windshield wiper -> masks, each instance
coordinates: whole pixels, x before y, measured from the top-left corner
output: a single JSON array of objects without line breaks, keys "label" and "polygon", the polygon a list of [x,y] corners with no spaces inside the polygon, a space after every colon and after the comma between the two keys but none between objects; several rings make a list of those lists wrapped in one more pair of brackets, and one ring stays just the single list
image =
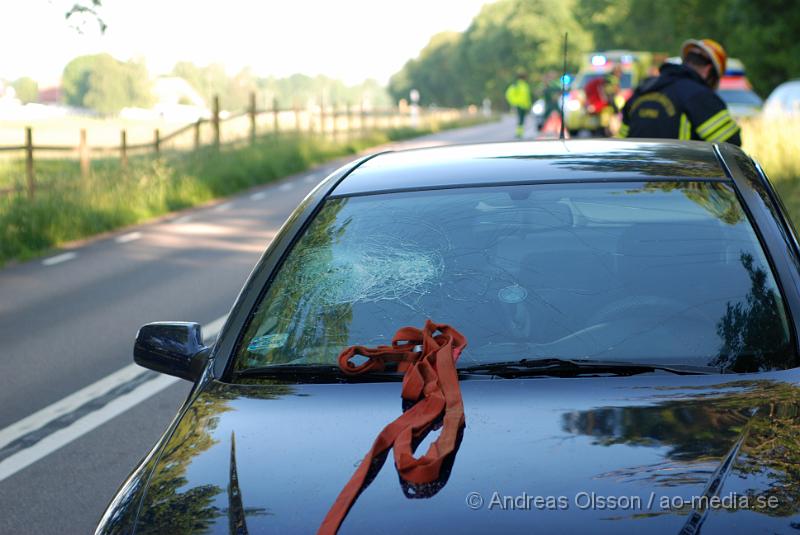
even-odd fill
[{"label": "windshield wiper", "polygon": [[[541,376],[574,377],[586,375],[612,375],[627,376],[658,371],[662,371],[680,375],[695,375],[719,373],[718,368],[684,365],[670,366],[655,364],[586,360],[576,360],[553,358],[542,358],[488,363],[456,368],[459,375],[491,375],[506,378]],[[345,375],[338,366],[321,364],[278,364],[246,369],[236,373],[237,377],[248,378],[273,378],[302,383],[331,383],[398,382],[403,380],[403,373],[395,371],[372,372],[356,375]]]},{"label": "windshield wiper", "polygon": [[541,359],[527,359],[481,364],[466,367],[458,368],[458,372],[477,374],[495,375],[503,378],[526,377],[541,375],[564,377],[574,377],[584,375],[601,375],[605,374],[627,376],[658,371],[663,371],[679,375],[702,375],[720,372],[717,368],[684,365],[670,366],[655,364],[609,361],[577,360],[554,358],[543,358]]},{"label": "windshield wiper", "polygon": [[372,372],[356,375],[348,375],[343,373],[337,365],[311,364],[283,364],[281,365],[271,365],[246,369],[236,372],[237,377],[259,377],[284,379],[304,383],[353,382],[387,382],[402,381],[403,373],[392,371]]}]

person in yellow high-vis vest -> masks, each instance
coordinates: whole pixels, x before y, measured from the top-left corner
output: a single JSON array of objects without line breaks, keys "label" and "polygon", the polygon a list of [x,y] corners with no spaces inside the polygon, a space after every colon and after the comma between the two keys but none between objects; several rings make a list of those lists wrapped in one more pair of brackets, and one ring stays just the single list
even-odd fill
[{"label": "person in yellow high-vis vest", "polygon": [[525,118],[531,109],[532,101],[530,86],[526,80],[527,77],[525,72],[520,70],[517,74],[517,79],[506,90],[505,96],[509,106],[517,112],[518,122],[516,129],[516,138],[523,138]]}]

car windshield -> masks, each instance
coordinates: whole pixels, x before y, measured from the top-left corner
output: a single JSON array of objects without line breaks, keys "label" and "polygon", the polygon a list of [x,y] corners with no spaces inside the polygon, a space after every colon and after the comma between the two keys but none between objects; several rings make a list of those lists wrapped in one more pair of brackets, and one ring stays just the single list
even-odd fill
[{"label": "car windshield", "polygon": [[747,90],[722,89],[718,91],[719,96],[728,104],[739,104],[757,106],[762,106],[762,101],[760,97],[752,91]]},{"label": "car windshield", "polygon": [[752,371],[789,368],[795,364],[784,305],[767,259],[731,185],[722,181],[680,182],[538,184],[390,193],[328,199],[290,251],[257,305],[237,353],[235,370],[286,364],[336,364],[339,353],[347,346],[389,344],[397,328],[423,325],[427,318],[456,327],[470,342],[458,366],[539,358],[592,359],[671,365],[712,366],[722,371]]}]

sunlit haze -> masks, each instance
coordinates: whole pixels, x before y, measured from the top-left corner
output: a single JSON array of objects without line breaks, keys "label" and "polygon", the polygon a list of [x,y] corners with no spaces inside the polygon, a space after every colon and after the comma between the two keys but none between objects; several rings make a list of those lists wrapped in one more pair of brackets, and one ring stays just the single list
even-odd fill
[{"label": "sunlit haze", "polygon": [[5,52],[0,67],[0,78],[13,79],[28,75],[43,84],[57,83],[66,62],[79,55],[107,52],[119,59],[143,58],[152,74],[169,73],[176,61],[187,60],[202,65],[214,62],[224,64],[230,74],[248,66],[259,76],[285,76],[298,72],[312,75],[323,74],[352,84],[372,77],[383,83],[409,59],[416,56],[433,34],[448,30],[463,31],[487,0],[432,1],[418,0],[395,2],[356,0],[289,2],[234,0],[219,1],[161,0],[104,0],[101,15],[108,27],[103,36],[94,24],[87,24],[82,35],[68,24],[63,16],[75,1],[71,0],[4,0],[0,22],[0,45]]}]

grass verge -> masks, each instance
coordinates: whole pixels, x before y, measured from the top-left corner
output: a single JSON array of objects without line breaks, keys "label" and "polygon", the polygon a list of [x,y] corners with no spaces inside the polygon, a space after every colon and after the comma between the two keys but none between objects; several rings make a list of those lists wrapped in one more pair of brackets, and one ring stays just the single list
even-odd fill
[{"label": "grass verge", "polygon": [[769,119],[758,118],[742,121],[743,149],[759,162],[781,197],[793,222],[797,226],[800,222],[800,118],[785,118]]},{"label": "grass verge", "polygon": [[[0,265],[12,260],[27,260],[40,255],[61,244],[145,221],[170,212],[197,205],[290,175],[337,157],[355,154],[365,149],[393,141],[412,138],[439,130],[464,127],[486,122],[481,118],[459,120],[424,129],[401,128],[376,131],[345,141],[336,141],[315,136],[287,134],[262,136],[252,145],[225,146],[218,152],[210,148],[189,153],[183,152],[165,153],[159,158],[144,156],[131,158],[127,169],[122,170],[117,159],[95,160],[87,177],[81,177],[78,163],[73,160],[44,160],[36,164],[37,192],[31,200],[25,195],[0,196]],[[19,162],[7,162],[0,169],[0,184],[20,186],[22,166]]]}]

